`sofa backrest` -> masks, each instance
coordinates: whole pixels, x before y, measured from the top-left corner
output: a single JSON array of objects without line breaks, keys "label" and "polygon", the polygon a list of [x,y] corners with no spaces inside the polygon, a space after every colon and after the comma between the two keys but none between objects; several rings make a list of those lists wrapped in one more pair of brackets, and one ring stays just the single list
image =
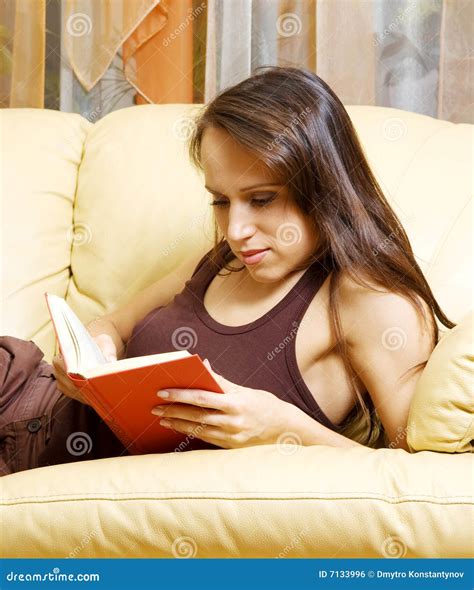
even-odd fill
[{"label": "sofa backrest", "polygon": [[[43,294],[45,290],[65,297],[84,322],[108,312],[174,269],[191,251],[204,253],[212,246],[212,218],[202,177],[189,163],[185,145],[200,105],[142,105],[115,111],[94,124],[79,115],[39,109],[6,109],[0,112],[2,217],[1,222],[1,333],[36,341],[50,361],[56,345]],[[451,123],[404,111],[379,107],[352,106],[347,107],[378,180],[408,233],[419,263],[444,311],[456,322],[472,307],[471,190],[472,125]]]}]

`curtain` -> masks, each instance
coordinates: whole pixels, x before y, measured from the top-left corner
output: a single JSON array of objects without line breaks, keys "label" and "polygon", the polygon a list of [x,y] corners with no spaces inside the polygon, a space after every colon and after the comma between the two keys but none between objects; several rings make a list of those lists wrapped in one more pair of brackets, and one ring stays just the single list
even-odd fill
[{"label": "curtain", "polygon": [[[328,83],[345,104],[360,104],[390,106],[457,122],[474,122],[472,87],[474,3],[470,0],[289,0],[236,0],[232,2],[209,0],[205,98],[209,101],[220,91],[252,74],[261,65],[290,65],[306,67],[314,71]],[[235,31],[236,21],[240,27]]]},{"label": "curtain", "polygon": [[1,38],[0,63],[0,107],[35,107],[40,108],[44,107],[45,53],[45,0],[38,0],[34,2],[27,0],[17,0],[13,2],[3,2],[0,6],[0,34]]},{"label": "curtain", "polygon": [[272,65],[304,67],[316,72],[332,87],[345,104],[369,104],[395,107],[457,122],[474,122],[472,91],[473,74],[474,2],[466,0],[49,0],[3,0],[0,4],[0,94],[2,107],[58,108],[80,113],[94,121],[115,109],[147,102],[206,102],[225,88],[251,75],[259,66]]},{"label": "curtain", "polygon": [[148,14],[157,8],[160,18],[163,13],[158,0],[66,0],[63,4],[63,27],[62,34],[64,41],[64,46],[75,75],[81,83],[85,90],[90,91],[99,80],[110,65],[116,52]]},{"label": "curtain", "polygon": [[[305,67],[314,70],[316,61],[315,40],[315,14],[316,0],[236,0],[229,2],[218,0],[208,0],[206,75],[205,97],[208,101],[221,90],[238,82],[251,75],[259,65],[279,65]],[[240,23],[237,28],[234,23]]]},{"label": "curtain", "polygon": [[441,23],[440,58],[440,82],[438,88],[438,117],[444,119],[459,123],[463,122],[474,123],[473,102],[473,72],[474,58],[472,46],[474,35],[474,6],[471,0],[457,0],[443,3]]},{"label": "curtain", "polygon": [[193,54],[192,0],[180,0],[176,2],[167,2],[162,2],[150,13],[124,43],[124,54],[125,75],[138,92],[137,103],[162,103],[166,102],[189,103],[193,101],[193,82],[192,78]]}]

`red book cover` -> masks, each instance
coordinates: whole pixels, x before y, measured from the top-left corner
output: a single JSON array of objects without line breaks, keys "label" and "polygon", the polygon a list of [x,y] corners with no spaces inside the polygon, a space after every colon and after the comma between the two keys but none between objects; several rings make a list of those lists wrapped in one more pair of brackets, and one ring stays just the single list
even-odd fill
[{"label": "red book cover", "polygon": [[[113,367],[105,361],[99,349],[85,328],[63,299],[53,295],[45,294],[46,300],[62,356],[65,362],[68,376],[91,406],[105,422],[131,454],[141,454],[163,452],[172,452],[190,437],[159,425],[161,418],[150,413],[155,405],[172,403],[157,397],[157,391],[169,388],[192,389],[202,389],[219,393],[224,393],[198,355],[182,351],[184,357],[160,360],[160,355],[153,355],[115,361]],[[94,350],[94,361],[98,364],[85,371],[71,370],[71,363],[74,363],[74,356],[82,356],[73,350],[78,346],[79,336],[87,348]],[[61,342],[57,322],[62,322],[62,332],[67,341]],[[134,362],[143,358],[143,366],[130,367],[130,361]],[[97,373],[97,368],[107,374],[91,376],[91,371]],[[64,307],[70,320],[63,324]],[[157,356],[156,362],[149,364],[151,356]],[[63,310],[58,309],[58,302]]]},{"label": "red book cover", "polygon": [[186,358],[171,361],[156,365],[135,368],[116,373],[85,379],[73,374],[67,373],[90,404],[124,445],[131,454],[141,454],[159,452],[173,452],[186,438],[186,434],[175,432],[158,424],[161,418],[150,413],[155,405],[169,403],[157,397],[157,391],[168,388],[201,389],[222,393],[223,391],[206,368],[199,356],[195,354]]}]

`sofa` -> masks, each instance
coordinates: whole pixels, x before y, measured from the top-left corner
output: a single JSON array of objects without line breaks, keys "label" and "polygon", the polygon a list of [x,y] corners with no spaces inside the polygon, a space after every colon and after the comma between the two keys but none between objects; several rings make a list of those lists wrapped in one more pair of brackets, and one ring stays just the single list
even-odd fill
[{"label": "sofa", "polygon": [[[411,408],[407,433],[410,451],[394,448],[267,445],[241,449],[203,450],[111,458],[45,467],[4,476],[0,481],[1,557],[61,558],[118,557],[335,558],[471,557],[474,553],[471,527],[473,480],[472,368],[472,172],[472,125],[452,123],[396,109],[368,106],[347,107],[377,178],[408,233],[419,263],[445,313],[459,326],[445,330],[417,385]],[[37,109],[7,109],[0,111],[1,154],[1,333],[35,341],[50,362],[56,345],[44,298],[45,290],[64,297],[85,323],[114,309],[151,283],[171,272],[191,251],[204,253],[212,246],[213,228],[202,177],[188,162],[185,145],[200,105],[143,105],[118,110],[93,123],[79,114]]]}]

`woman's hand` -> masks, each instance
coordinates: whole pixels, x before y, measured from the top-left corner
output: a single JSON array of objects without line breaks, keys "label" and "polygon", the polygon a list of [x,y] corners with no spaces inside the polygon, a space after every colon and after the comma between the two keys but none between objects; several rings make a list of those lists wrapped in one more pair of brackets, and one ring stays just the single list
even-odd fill
[{"label": "woman's hand", "polygon": [[[81,393],[81,390],[74,385],[67,375],[65,363],[62,355],[58,354],[53,358],[52,363],[54,369],[54,373],[57,383],[57,388],[66,396],[79,401],[84,404],[89,405]],[[100,334],[92,338],[98,345],[108,362],[115,360],[117,360],[117,353],[115,345],[111,337],[107,334]]]},{"label": "woman's hand", "polygon": [[66,396],[72,399],[79,401],[84,404],[88,404],[86,400],[83,397],[80,391],[69,378],[67,375],[65,363],[61,354],[57,354],[52,360],[52,364],[54,369],[54,375],[56,379],[57,388]]},{"label": "woman's hand", "polygon": [[172,403],[157,406],[152,410],[153,414],[158,415],[170,422],[162,425],[179,432],[189,434],[222,448],[237,448],[265,444],[276,444],[280,436],[287,431],[288,418],[292,415],[293,405],[283,401],[270,392],[240,386],[229,381],[214,372],[206,358],[204,362],[224,392],[224,394],[195,389],[168,389],[169,396],[160,398]]}]

